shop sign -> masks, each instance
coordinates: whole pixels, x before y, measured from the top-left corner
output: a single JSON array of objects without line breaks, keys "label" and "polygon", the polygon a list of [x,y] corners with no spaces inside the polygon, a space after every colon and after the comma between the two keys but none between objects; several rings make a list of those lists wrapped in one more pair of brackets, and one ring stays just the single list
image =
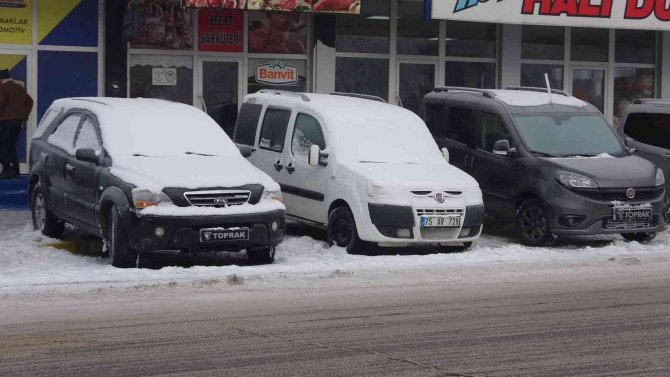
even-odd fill
[{"label": "shop sign", "polygon": [[259,83],[275,85],[285,85],[296,84],[298,81],[298,71],[297,67],[285,63],[280,60],[275,60],[265,64],[260,64],[256,66],[255,82]]},{"label": "shop sign", "polygon": [[29,0],[0,0],[0,9],[3,9],[0,13],[0,44],[32,44],[32,2]]},{"label": "shop sign", "polygon": [[26,0],[0,0],[0,8],[23,8],[27,7]]},{"label": "shop sign", "polygon": [[292,11],[323,13],[337,13],[360,14],[361,0],[183,0],[184,7],[205,8],[229,8],[253,10]]},{"label": "shop sign", "polygon": [[666,5],[666,0],[431,0],[424,0],[432,2],[431,11],[433,19],[443,19],[482,22],[516,24],[526,24],[587,27],[617,28],[660,30],[670,30],[670,6]]},{"label": "shop sign", "polygon": [[245,9],[246,0],[183,0],[183,7],[202,8],[214,8],[237,9]]},{"label": "shop sign", "polygon": [[152,85],[157,86],[177,86],[177,68],[152,68]]},{"label": "shop sign", "polygon": [[243,12],[234,10],[203,9],[199,11],[198,44],[198,50],[203,51],[236,52],[243,52],[243,39],[244,21]]}]

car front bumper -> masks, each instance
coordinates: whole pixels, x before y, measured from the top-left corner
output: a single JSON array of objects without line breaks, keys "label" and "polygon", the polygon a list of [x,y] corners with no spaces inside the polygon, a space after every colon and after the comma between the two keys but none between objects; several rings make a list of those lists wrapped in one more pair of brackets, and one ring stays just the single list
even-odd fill
[{"label": "car front bumper", "polygon": [[[238,215],[214,216],[159,216],[147,215],[137,216],[131,214],[127,228],[130,242],[133,249],[139,252],[190,252],[213,251],[238,251],[252,247],[276,245],[282,241],[285,234],[285,211],[273,211],[272,212]],[[216,241],[204,243],[200,241],[200,230],[209,228],[249,228],[249,240]],[[164,235],[158,237],[156,231],[158,227],[163,228]],[[277,223],[276,230],[272,231],[273,223]]]}]

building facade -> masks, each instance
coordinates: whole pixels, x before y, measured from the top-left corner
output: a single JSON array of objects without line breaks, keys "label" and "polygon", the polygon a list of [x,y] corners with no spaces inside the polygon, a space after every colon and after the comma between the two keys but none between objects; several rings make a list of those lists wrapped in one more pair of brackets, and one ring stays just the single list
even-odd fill
[{"label": "building facade", "polygon": [[[467,12],[452,13],[447,21],[429,0],[350,0],[350,7],[338,13],[318,11],[317,5],[301,0],[291,3],[301,11],[268,11],[219,8],[224,5],[247,9],[257,0],[237,1],[204,0],[192,2],[206,8],[185,8],[181,0],[0,0],[0,20],[13,19],[12,23],[0,23],[0,68],[9,67],[14,77],[24,82],[37,104],[23,140],[23,150],[41,115],[53,99],[66,96],[96,95],[162,98],[194,105],[208,112],[230,134],[243,96],[264,88],[314,92],[358,92],[377,96],[417,112],[422,96],[439,85],[499,88],[510,86],[545,86],[545,74],[549,75],[551,87],[563,89],[596,105],[614,125],[623,108],[634,99],[644,97],[670,97],[670,34],[662,29],[666,23],[608,28],[616,23],[582,17],[566,26],[519,21],[512,24],[499,16],[492,22],[461,20]],[[462,0],[439,1],[453,11]],[[509,2],[486,2],[478,7]],[[538,11],[544,2],[537,0],[535,6]],[[11,3],[24,4],[24,8],[6,5]],[[26,30],[7,32],[18,27]]]}]

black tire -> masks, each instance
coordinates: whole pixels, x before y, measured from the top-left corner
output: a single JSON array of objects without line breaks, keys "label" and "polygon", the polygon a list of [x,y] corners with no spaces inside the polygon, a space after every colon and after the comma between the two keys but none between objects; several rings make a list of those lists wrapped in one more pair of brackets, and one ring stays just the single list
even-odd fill
[{"label": "black tire", "polygon": [[523,244],[527,246],[544,246],[554,239],[553,238],[544,207],[540,201],[536,199],[528,199],[521,204],[517,211],[516,220],[516,229],[518,236]]},{"label": "black tire", "polygon": [[354,217],[350,209],[344,206],[334,209],[330,214],[328,220],[328,240],[333,244],[345,248],[349,254],[361,254],[365,248],[370,248],[370,243],[364,241],[359,238]]},{"label": "black tire", "polygon": [[62,238],[65,223],[54,215],[49,209],[41,184],[38,183],[33,189],[31,197],[31,212],[34,229],[39,230],[46,236],[52,238]]},{"label": "black tire", "polygon": [[442,246],[439,248],[439,252],[442,253],[458,253],[467,251],[473,244],[473,242],[464,242],[462,246]]},{"label": "black tire", "polygon": [[264,248],[258,249],[247,249],[248,263],[251,265],[257,265],[270,264],[274,263],[275,259],[276,250],[276,246],[272,245]]},{"label": "black tire", "polygon": [[132,268],[137,267],[138,261],[138,253],[134,251],[130,245],[128,236],[117,206],[112,206],[107,215],[107,227],[105,234],[106,247],[110,260],[112,266],[119,268]]},{"label": "black tire", "polygon": [[643,243],[648,242],[652,240],[658,235],[654,232],[648,232],[646,233],[622,233],[621,235],[626,241],[633,242],[633,241]]}]

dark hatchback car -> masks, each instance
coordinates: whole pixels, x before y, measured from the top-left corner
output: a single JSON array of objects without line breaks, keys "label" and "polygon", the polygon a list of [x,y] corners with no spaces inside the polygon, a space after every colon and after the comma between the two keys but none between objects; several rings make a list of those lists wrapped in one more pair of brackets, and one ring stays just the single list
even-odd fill
[{"label": "dark hatchback car", "polygon": [[278,184],[247,161],[230,139],[210,117],[193,107],[159,100],[96,98],[75,98],[55,101],[45,115],[32,141],[30,156],[31,167],[29,193],[34,226],[48,237],[61,237],[66,221],[84,231],[103,238],[112,264],[117,267],[132,267],[137,265],[138,253],[188,253],[204,251],[247,251],[250,263],[271,263],[274,259],[276,245],[283,240],[285,227],[285,211]]},{"label": "dark hatchback car", "polygon": [[[663,170],[666,176],[670,175],[670,100],[652,99],[641,99],[635,101],[627,107],[622,116],[618,130],[619,134],[633,147],[632,153],[651,161]],[[666,223],[670,222],[670,206],[665,215]],[[670,180],[666,180],[666,196],[670,187]]]},{"label": "dark hatchback car", "polygon": [[545,88],[511,88],[507,90],[485,90],[466,88],[442,87],[425,96],[422,105],[422,115],[440,147],[445,147],[450,151],[451,163],[469,173],[478,181],[483,193],[487,215],[502,220],[513,220],[519,237],[524,244],[533,246],[544,245],[558,235],[587,235],[620,233],[627,240],[648,241],[665,228],[663,213],[665,206],[665,181],[663,171],[650,162],[630,153],[599,112],[591,105],[559,91],[548,94]]}]

